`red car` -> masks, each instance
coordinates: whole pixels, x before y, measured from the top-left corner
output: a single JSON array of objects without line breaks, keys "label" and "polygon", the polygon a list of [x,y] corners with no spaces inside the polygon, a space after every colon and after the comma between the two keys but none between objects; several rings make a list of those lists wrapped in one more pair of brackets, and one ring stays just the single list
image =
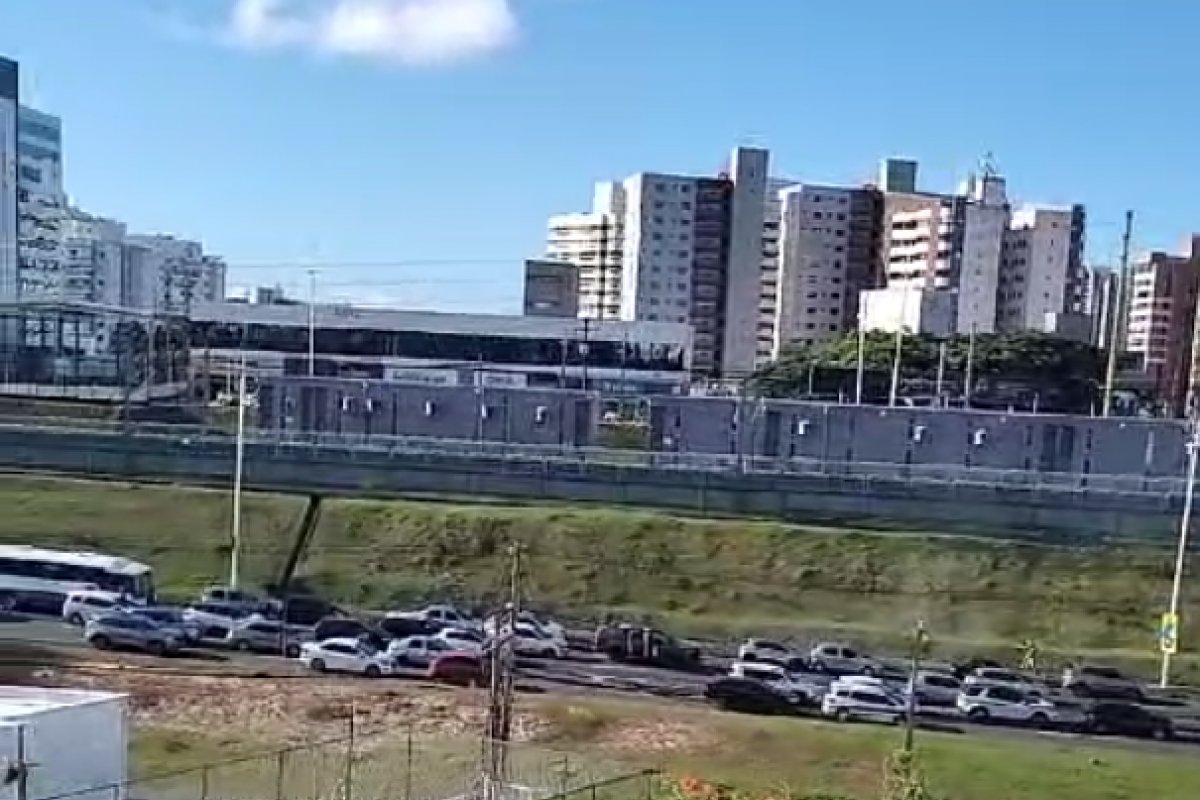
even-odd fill
[{"label": "red car", "polygon": [[482,659],[474,654],[459,652],[454,652],[441,655],[434,659],[430,664],[427,671],[427,677],[431,680],[458,686],[478,687],[484,685],[486,681],[486,672]]}]

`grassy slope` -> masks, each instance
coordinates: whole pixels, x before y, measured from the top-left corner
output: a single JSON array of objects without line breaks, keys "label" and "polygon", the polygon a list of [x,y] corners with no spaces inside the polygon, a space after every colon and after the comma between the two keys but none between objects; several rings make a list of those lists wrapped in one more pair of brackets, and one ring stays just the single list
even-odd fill
[{"label": "grassy slope", "polygon": [[[577,773],[613,775],[647,767],[662,769],[670,777],[694,776],[748,790],[755,796],[802,796],[817,794],[868,800],[880,797],[885,759],[899,746],[901,732],[891,727],[742,716],[704,709],[622,699],[540,700],[521,699],[521,707],[551,721],[535,742],[516,747],[515,761],[542,760],[541,770],[514,769],[525,777],[554,775],[552,766],[570,759]],[[917,742],[921,766],[932,796],[954,800],[1142,800],[1191,800],[1200,795],[1200,763],[1190,752],[1160,753],[1046,737],[1027,738],[919,732]],[[135,739],[133,770],[138,775],[154,774],[270,748],[232,736],[141,729]],[[423,784],[471,773],[479,745],[466,734],[458,739],[420,743],[417,777]],[[230,798],[267,794],[275,777],[271,761],[253,761],[240,768],[213,769],[211,786],[219,786]],[[386,783],[394,790],[402,784],[403,742],[394,736],[390,744],[370,748],[373,763],[392,765],[384,771],[366,761],[358,769],[360,793],[367,794]],[[603,798],[644,798],[642,783],[637,783]],[[196,788],[194,775],[160,784],[162,789]],[[293,764],[293,780],[306,785],[306,757]],[[431,759],[428,753],[443,750],[445,758]],[[191,796],[174,791],[161,796]],[[326,770],[337,774],[339,762]]]},{"label": "grassy slope", "polygon": [[[917,739],[922,768],[933,796],[959,800],[1011,800],[1015,798],[1069,800],[1193,799],[1200,790],[1200,764],[1189,752],[1181,755],[1131,751],[1050,738],[1032,739],[922,732]],[[682,709],[658,712],[661,720],[695,726],[712,734],[709,742],[662,755],[633,757],[630,763],[660,767],[675,775],[693,775],[739,787],[769,792],[784,787],[794,794],[827,794],[865,799],[879,797],[886,759],[900,744],[901,732],[891,727],[743,716],[700,709]],[[589,714],[600,719],[589,726],[591,733],[573,739],[575,746],[587,747],[590,739],[604,741],[606,728],[633,714],[646,714],[632,705],[604,701],[575,703],[575,716]]]},{"label": "grassy slope", "polygon": [[[649,615],[694,633],[780,632],[810,635],[838,630],[875,644],[899,637],[917,616],[926,618],[938,642],[959,649],[993,646],[1010,649],[1026,635],[1070,653],[1125,649],[1132,658],[1152,655],[1154,622],[1168,592],[1172,554],[1166,550],[1134,547],[1090,550],[938,536],[932,531],[895,531],[883,536],[845,529],[732,520],[700,521],[634,511],[432,503],[339,501],[328,503],[304,573],[311,583],[342,601],[378,607],[448,596],[471,600],[488,597],[500,585],[503,544],[515,538],[527,546],[531,597],[541,605],[589,616],[602,609]],[[170,592],[190,594],[227,570],[230,509],[228,492],[0,477],[0,541],[85,545],[147,559],[155,565],[161,586]],[[270,580],[289,543],[289,534],[303,510],[299,499],[264,495],[245,496],[243,573],[253,582]],[[1200,635],[1193,603],[1185,609],[1185,647]]]}]

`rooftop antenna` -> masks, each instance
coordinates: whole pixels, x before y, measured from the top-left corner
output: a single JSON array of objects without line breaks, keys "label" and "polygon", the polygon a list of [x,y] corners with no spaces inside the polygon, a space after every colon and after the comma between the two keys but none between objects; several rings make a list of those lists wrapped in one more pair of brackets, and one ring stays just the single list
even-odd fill
[{"label": "rooftop antenna", "polygon": [[999,172],[993,151],[986,151],[980,162],[980,168],[983,179],[991,178],[999,176]]}]

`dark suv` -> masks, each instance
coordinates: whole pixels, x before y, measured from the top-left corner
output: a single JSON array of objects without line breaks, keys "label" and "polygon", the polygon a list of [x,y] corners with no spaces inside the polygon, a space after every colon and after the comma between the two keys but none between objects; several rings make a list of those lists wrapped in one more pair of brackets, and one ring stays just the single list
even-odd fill
[{"label": "dark suv", "polygon": [[1108,734],[1143,738],[1166,739],[1174,738],[1173,722],[1167,717],[1134,704],[1126,703],[1100,702],[1095,704],[1089,711],[1086,724],[1089,732],[1099,734]]}]

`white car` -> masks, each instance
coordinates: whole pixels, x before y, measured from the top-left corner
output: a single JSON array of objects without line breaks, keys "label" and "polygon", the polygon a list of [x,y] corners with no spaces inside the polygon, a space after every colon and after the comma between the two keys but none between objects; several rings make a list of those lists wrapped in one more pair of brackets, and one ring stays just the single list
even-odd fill
[{"label": "white car", "polygon": [[957,701],[958,710],[972,721],[982,723],[992,721],[1028,724],[1044,728],[1058,720],[1054,704],[1010,686],[998,685],[971,685],[965,687]]},{"label": "white car", "polygon": [[1001,668],[983,667],[976,669],[965,677],[963,681],[964,688],[978,686],[992,686],[1006,687],[1028,695],[1045,695],[1045,687],[1030,676],[1017,671]]},{"label": "white car", "polygon": [[898,724],[904,720],[907,710],[899,698],[883,690],[864,683],[835,681],[823,698],[821,708],[823,715],[843,722],[857,719],[879,721]]},{"label": "white car", "polygon": [[344,672],[357,674],[369,677],[378,677],[393,673],[392,662],[386,652],[376,651],[358,640],[350,638],[337,638],[319,642],[309,642],[302,645],[300,659],[309,669],[318,672]]},{"label": "white car", "polygon": [[72,625],[82,626],[94,619],[120,609],[124,605],[121,594],[99,590],[82,590],[70,592],[64,601],[61,612],[62,618]]},{"label": "white car", "polygon": [[[517,615],[517,624],[533,630],[539,638],[549,638],[559,643],[564,649],[568,649],[568,641],[565,627],[549,618],[540,618],[531,612],[523,611]],[[490,637],[495,636],[498,625],[502,626],[506,624],[507,620],[504,611],[488,617],[484,622],[481,630]]]},{"label": "white car", "polygon": [[386,653],[393,663],[400,663],[421,666],[427,666],[436,658],[445,653],[454,652],[455,648],[443,640],[432,636],[417,635],[394,640],[388,643]]},{"label": "white car", "polygon": [[484,644],[484,637],[473,629],[445,628],[432,637],[446,643],[453,651],[469,653],[478,655],[482,652]]},{"label": "white car", "polygon": [[757,661],[781,665],[785,665],[796,658],[797,654],[790,648],[780,643],[763,639],[749,638],[739,648],[737,657],[740,662],[752,662]]},{"label": "white car", "polygon": [[813,647],[809,654],[809,663],[814,669],[836,674],[861,674],[870,676],[882,672],[882,665],[879,661],[844,644],[838,643],[822,643]]},{"label": "white car", "polygon": [[561,659],[566,657],[567,647],[564,641],[558,640],[539,628],[524,623],[518,622],[515,628],[512,643],[514,652],[519,655],[546,658]]},{"label": "white car", "polygon": [[740,678],[758,681],[778,691],[795,704],[806,703],[816,704],[822,693],[821,688],[810,682],[799,680],[791,674],[781,665],[759,661],[737,661],[732,664],[729,673],[730,677]]}]

